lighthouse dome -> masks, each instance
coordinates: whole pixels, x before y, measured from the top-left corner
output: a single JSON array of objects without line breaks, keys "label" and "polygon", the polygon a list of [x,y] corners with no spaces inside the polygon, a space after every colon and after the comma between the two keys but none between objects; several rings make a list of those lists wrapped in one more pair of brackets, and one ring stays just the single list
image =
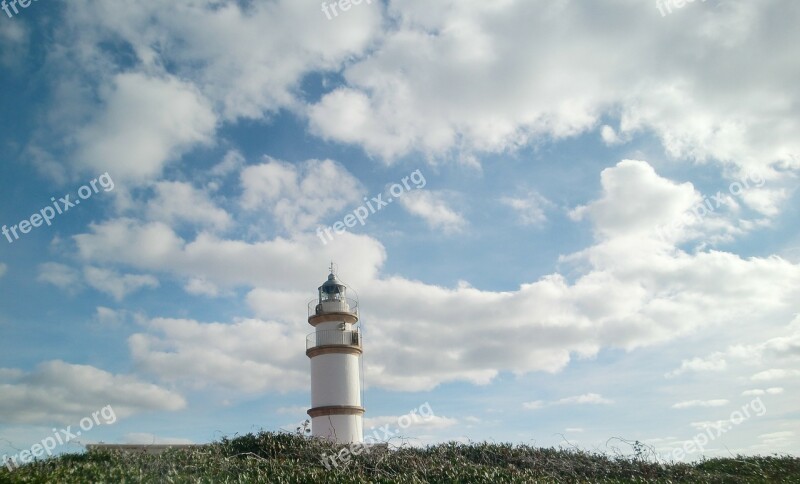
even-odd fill
[{"label": "lighthouse dome", "polygon": [[348,297],[348,287],[340,281],[332,268],[330,274],[327,279],[318,289],[318,299],[312,303],[309,303],[309,317],[312,318],[317,315],[325,313],[347,313],[353,315],[354,323],[357,321],[358,307],[358,303],[356,299],[352,299]]},{"label": "lighthouse dome", "polygon": [[335,292],[346,287],[346,286],[339,281],[335,274],[331,273],[328,277],[327,281],[322,285],[321,289],[328,293]]}]

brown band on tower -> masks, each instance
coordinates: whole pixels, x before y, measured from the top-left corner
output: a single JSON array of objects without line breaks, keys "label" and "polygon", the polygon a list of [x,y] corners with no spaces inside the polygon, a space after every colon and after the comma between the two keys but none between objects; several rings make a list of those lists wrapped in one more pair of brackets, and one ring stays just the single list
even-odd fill
[{"label": "brown band on tower", "polygon": [[309,316],[308,321],[313,327],[323,322],[334,321],[338,322],[341,321],[351,324],[355,324],[358,320],[358,316],[354,313],[340,312],[325,312],[327,313]]},{"label": "brown band on tower", "polygon": [[306,350],[306,355],[310,358],[326,354],[347,354],[360,355],[364,352],[361,347],[353,345],[323,345],[321,346],[317,346]]},{"label": "brown band on tower", "polygon": [[362,415],[365,413],[365,409],[360,406],[354,406],[334,405],[332,406],[325,406],[312,408],[307,411],[308,415],[313,418],[318,417],[337,415]]}]

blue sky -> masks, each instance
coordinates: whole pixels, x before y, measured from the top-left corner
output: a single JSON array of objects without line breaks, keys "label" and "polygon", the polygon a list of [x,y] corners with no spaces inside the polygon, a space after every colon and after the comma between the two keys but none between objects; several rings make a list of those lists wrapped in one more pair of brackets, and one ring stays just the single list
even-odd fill
[{"label": "blue sky", "polygon": [[[629,451],[618,439],[643,441],[664,457],[749,405],[750,415],[684,458],[741,453],[797,453],[800,430],[800,235],[797,228],[800,158],[796,24],[800,9],[793,1],[706,1],[660,9],[652,1],[401,1],[361,3],[328,19],[317,1],[164,1],[78,0],[34,3],[11,17],[0,11],[0,114],[0,221],[9,233],[0,237],[0,453],[13,454],[111,404],[119,419],[81,436],[81,443],[203,442],[247,431],[294,429],[310,403],[306,308],[332,262],[359,297],[364,335],[367,427],[385,425],[427,402],[437,416],[402,431],[416,445],[450,440],[495,441]],[[317,234],[399,184],[392,202],[324,245]],[[43,222],[47,210],[67,194],[75,205]],[[81,450],[74,442],[57,451]]]}]

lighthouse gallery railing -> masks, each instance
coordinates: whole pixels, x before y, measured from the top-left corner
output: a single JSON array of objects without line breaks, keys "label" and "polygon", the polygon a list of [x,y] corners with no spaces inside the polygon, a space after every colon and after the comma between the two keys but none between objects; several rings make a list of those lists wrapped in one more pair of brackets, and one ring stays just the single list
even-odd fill
[{"label": "lighthouse gallery railing", "polygon": [[309,334],[306,339],[306,350],[319,346],[334,345],[344,345],[361,347],[361,336],[360,331],[324,330]]},{"label": "lighthouse gallery railing", "polygon": [[308,315],[309,317],[326,313],[341,313],[352,314],[358,316],[358,301],[351,298],[341,298],[337,299],[332,299],[324,301],[321,304],[316,298],[308,303]]}]

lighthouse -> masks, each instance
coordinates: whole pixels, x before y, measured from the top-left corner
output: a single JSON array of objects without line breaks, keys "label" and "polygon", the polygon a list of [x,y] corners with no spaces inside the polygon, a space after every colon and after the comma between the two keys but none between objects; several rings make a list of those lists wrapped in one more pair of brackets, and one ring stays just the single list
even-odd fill
[{"label": "lighthouse", "polygon": [[332,264],[328,278],[318,289],[318,297],[308,303],[308,323],[316,329],[306,338],[306,355],[310,358],[311,372],[311,393],[312,407],[307,412],[312,420],[312,435],[338,443],[346,444],[363,441],[363,410],[361,396],[361,368],[362,340],[359,328],[358,300],[347,297],[347,286],[338,279]]}]

